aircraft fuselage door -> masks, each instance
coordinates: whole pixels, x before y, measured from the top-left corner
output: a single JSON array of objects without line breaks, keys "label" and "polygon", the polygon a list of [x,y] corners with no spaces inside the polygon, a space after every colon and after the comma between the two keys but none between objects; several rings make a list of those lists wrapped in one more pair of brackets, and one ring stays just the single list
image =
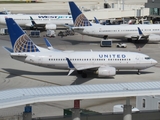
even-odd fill
[{"label": "aircraft fuselage door", "polygon": [[41,64],[42,62],[42,57],[40,56],[36,57],[38,58],[38,64]]},{"label": "aircraft fuselage door", "polygon": [[136,63],[139,64],[141,60],[140,56],[137,56],[136,59]]}]

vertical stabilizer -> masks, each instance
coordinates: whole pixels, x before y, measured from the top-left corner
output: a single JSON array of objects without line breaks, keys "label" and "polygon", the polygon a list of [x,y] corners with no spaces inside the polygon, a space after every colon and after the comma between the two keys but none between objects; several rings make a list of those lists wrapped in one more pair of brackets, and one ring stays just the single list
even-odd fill
[{"label": "vertical stabilizer", "polygon": [[9,32],[10,39],[12,46],[13,52],[39,52],[39,50],[33,42],[29,37],[20,27],[12,18],[6,18],[5,21],[6,19],[6,23],[8,30],[8,34]]},{"label": "vertical stabilizer", "polygon": [[70,9],[72,16],[74,24],[75,27],[84,26],[92,26],[92,25],[89,21],[79,9],[75,3],[73,2],[69,2]]}]

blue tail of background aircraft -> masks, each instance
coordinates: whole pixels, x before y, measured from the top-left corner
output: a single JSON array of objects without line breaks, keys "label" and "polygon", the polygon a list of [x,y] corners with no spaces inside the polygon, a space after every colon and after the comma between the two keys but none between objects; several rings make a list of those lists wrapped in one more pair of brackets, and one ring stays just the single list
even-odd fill
[{"label": "blue tail of background aircraft", "polygon": [[74,2],[69,2],[70,9],[72,16],[74,24],[75,27],[84,26],[92,26],[92,25],[89,21],[79,9]]},{"label": "blue tail of background aircraft", "polygon": [[36,23],[30,15],[30,19],[33,27],[34,25],[35,27]]},{"label": "blue tail of background aircraft", "polygon": [[39,50],[33,42],[28,36],[17,24],[12,18],[6,18],[5,21],[6,19],[6,23],[8,30],[8,34],[9,32],[10,39],[12,46],[13,52],[39,52]]},{"label": "blue tail of background aircraft", "polygon": [[97,24],[99,24],[99,22],[96,17],[94,17],[96,25]]}]

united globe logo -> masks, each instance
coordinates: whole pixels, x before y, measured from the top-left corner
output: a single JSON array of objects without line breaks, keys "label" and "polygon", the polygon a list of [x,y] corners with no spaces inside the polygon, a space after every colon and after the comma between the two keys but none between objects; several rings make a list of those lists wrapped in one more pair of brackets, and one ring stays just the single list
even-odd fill
[{"label": "united globe logo", "polygon": [[74,25],[75,27],[84,26],[93,26],[91,24],[86,17],[82,14],[80,14],[76,19]]},{"label": "united globe logo", "polygon": [[39,52],[39,50],[38,49],[28,36],[25,34],[24,34],[17,39],[15,44],[14,45],[14,52]]}]

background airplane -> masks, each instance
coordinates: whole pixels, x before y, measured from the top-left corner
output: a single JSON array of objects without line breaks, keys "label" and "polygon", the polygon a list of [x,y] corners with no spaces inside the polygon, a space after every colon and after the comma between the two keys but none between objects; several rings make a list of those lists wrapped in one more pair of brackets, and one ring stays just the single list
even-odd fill
[{"label": "background airplane", "polygon": [[[42,15],[40,14],[36,15],[20,14],[12,14],[8,15],[0,15],[0,24],[4,24],[4,25],[6,24],[5,19],[6,18],[13,18],[16,22],[19,25],[24,28],[27,28],[28,27],[32,29],[35,27],[36,28],[42,28],[48,30],[56,30],[54,29],[65,27],[66,23],[68,25],[73,25],[73,23],[72,16],[70,15]],[[35,24],[33,26],[33,20]]]},{"label": "background airplane", "polygon": [[[73,19],[74,25],[75,26],[71,28],[76,32],[78,32],[82,34],[91,36],[96,37],[105,38],[103,39],[110,38],[116,38],[120,39],[122,38],[126,38],[129,40],[136,40],[136,41],[140,40],[144,40],[150,42],[159,42],[160,40],[160,25],[158,24],[148,24],[128,25],[124,24],[126,25],[94,25],[90,22],[89,21],[85,16],[79,9],[75,4],[74,2],[69,2],[70,9]],[[138,28],[142,30],[140,31],[143,31],[143,36],[149,36],[144,38],[147,38],[145,39],[138,39],[142,37],[140,37]]]},{"label": "background airplane", "polygon": [[140,53],[133,52],[113,51],[73,51],[69,52],[53,50],[53,47],[48,43],[47,43],[52,49],[50,50],[40,47],[34,44],[32,40],[29,37],[17,24],[12,18],[6,18],[6,22],[8,29],[9,34],[11,43],[12,45],[12,49],[5,47],[4,47],[10,54],[11,58],[27,63],[39,66],[56,69],[65,69],[69,70],[68,76],[69,75],[75,71],[82,74],[82,77],[87,77],[87,75],[85,71],[88,70],[95,71],[95,73],[97,73],[99,77],[107,77],[116,75],[116,70],[126,69],[137,70],[138,70],[138,74],[140,74],[140,70],[148,68],[153,66],[158,63],[157,62],[157,61],[144,54]]}]

